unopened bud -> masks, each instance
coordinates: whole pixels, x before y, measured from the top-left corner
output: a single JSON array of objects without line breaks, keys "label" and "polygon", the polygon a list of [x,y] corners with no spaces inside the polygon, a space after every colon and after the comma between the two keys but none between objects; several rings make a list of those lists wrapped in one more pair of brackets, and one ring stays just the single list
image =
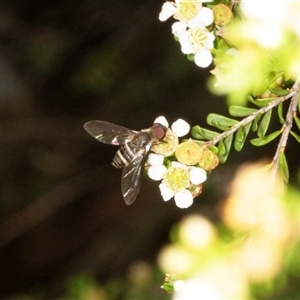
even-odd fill
[{"label": "unopened bud", "polygon": [[212,151],[208,149],[204,149],[202,152],[202,155],[200,160],[199,161],[199,166],[207,171],[209,171],[217,167],[219,163],[219,159],[217,155]]},{"label": "unopened bud", "polygon": [[216,25],[223,26],[229,23],[232,18],[232,12],[231,8],[227,5],[220,3],[214,7],[213,10],[214,18],[214,22]]}]

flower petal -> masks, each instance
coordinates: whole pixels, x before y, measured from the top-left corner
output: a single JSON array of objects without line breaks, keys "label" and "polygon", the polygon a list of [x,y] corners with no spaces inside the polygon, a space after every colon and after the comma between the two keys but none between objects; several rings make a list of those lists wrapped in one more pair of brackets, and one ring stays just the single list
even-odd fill
[{"label": "flower petal", "polygon": [[190,171],[189,172],[190,176],[190,180],[192,184],[197,185],[198,185],[206,181],[207,177],[207,173],[204,169],[195,167],[191,167]]},{"label": "flower petal", "polygon": [[167,129],[169,126],[168,122],[164,116],[160,116],[158,117],[154,120],[154,123],[158,123],[166,127]]},{"label": "flower petal", "polygon": [[181,51],[185,54],[189,54],[194,53],[194,49],[189,38],[189,33],[190,32],[186,31],[184,33],[179,36],[179,40],[181,47]]},{"label": "flower petal", "polygon": [[202,21],[200,17],[196,18],[198,17],[196,17],[194,18],[189,21],[188,22],[187,24],[189,28],[193,29],[194,28],[198,28],[202,29],[205,28],[205,25],[203,21]]},{"label": "flower petal", "polygon": [[156,165],[154,166],[150,166],[148,170],[148,176],[152,179],[156,181],[163,179],[164,176],[167,170],[167,168],[163,165]]},{"label": "flower petal", "polygon": [[175,168],[180,168],[186,170],[188,170],[188,167],[185,165],[181,163],[176,161],[172,161],[171,165]]},{"label": "flower petal", "polygon": [[148,156],[148,162],[151,166],[162,165],[163,165],[164,157],[164,156],[160,154],[150,153]]},{"label": "flower petal", "polygon": [[186,23],[182,22],[175,22],[172,26],[172,33],[177,37],[178,37],[185,33],[186,31],[187,26]]},{"label": "flower petal", "polygon": [[212,60],[212,55],[210,51],[208,50],[202,50],[197,53],[196,53],[194,58],[195,62],[198,66],[203,68],[207,67],[211,64]]},{"label": "flower petal", "polygon": [[179,137],[181,137],[187,134],[190,130],[190,125],[185,121],[181,119],[179,119],[173,123],[171,127],[172,131]]},{"label": "flower petal", "polygon": [[170,17],[176,12],[176,8],[172,2],[165,2],[162,7],[162,9],[159,15],[159,19],[160,21],[164,21],[168,19]]},{"label": "flower petal", "polygon": [[168,201],[169,200],[174,196],[174,192],[163,183],[162,182],[159,186],[160,191],[164,201]]},{"label": "flower petal", "polygon": [[174,195],[174,199],[177,206],[177,207],[182,208],[187,208],[193,204],[193,197],[190,191],[186,190],[184,190],[182,191],[178,192]]},{"label": "flower petal", "polygon": [[205,26],[207,26],[211,25],[214,19],[213,11],[210,9],[206,7],[202,7],[202,8],[199,13],[199,17]]}]

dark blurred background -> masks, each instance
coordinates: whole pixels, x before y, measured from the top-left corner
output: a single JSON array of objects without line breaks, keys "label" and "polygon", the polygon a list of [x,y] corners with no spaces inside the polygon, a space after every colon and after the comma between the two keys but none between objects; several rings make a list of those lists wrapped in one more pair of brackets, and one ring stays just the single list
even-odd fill
[{"label": "dark blurred background", "polygon": [[192,212],[200,212],[213,220],[217,219],[218,201],[222,199],[236,164],[261,157],[260,150],[249,145],[241,154],[233,151],[227,165],[218,167],[204,186],[204,192],[187,211],[178,209],[172,201],[164,203],[159,193],[158,184],[145,178],[137,200],[132,206],[126,206],[122,198],[120,189],[121,171],[113,168],[110,164],[116,150],[113,146],[104,145],[89,136],[83,129],[83,124],[91,119],[107,120],[136,130],[149,127],[157,116],[164,115],[171,123],[181,117],[192,125],[205,125],[206,114],[213,111],[225,114],[226,106],[224,99],[215,97],[207,91],[206,84],[210,69],[200,69],[186,59],[171,34],[171,21],[161,23],[158,19],[163,0],[126,1],[116,0],[55,1],[45,0],[2,0],[0,4],[0,171],[2,179],[0,183],[0,296],[11,297],[39,291],[47,298],[59,297],[64,291],[67,278],[82,273],[92,274],[100,283],[116,278],[122,278],[135,261],[144,260],[154,264],[159,249],[168,242],[170,227],[183,216]]}]

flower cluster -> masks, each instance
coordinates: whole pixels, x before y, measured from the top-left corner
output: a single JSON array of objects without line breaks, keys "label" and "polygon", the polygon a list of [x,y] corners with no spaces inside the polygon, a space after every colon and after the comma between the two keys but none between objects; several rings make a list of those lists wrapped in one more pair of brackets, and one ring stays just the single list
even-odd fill
[{"label": "flower cluster", "polygon": [[[179,144],[178,137],[184,136],[189,132],[190,128],[188,123],[181,119],[174,122],[170,129],[166,119],[162,116],[155,120],[155,123],[159,123],[168,128],[166,135],[162,143],[155,145],[151,148],[151,152],[148,157],[148,175],[152,180],[161,181],[159,186],[162,197],[166,202],[173,197],[177,206],[181,208],[186,208],[192,205],[194,198],[202,192],[202,183],[207,179],[207,170],[211,170],[217,163],[211,159],[212,152],[204,148],[190,140]],[[209,151],[209,158],[207,154]]]},{"label": "flower cluster", "polygon": [[180,43],[182,52],[194,60],[197,65],[204,68],[209,66],[212,62],[213,58],[211,51],[213,50],[216,35],[221,35],[222,30],[221,28],[229,23],[232,18],[232,7],[229,5],[221,3],[215,4],[213,3],[203,6],[203,2],[212,2],[212,0],[173,0],[176,2],[165,2],[159,15],[159,20],[164,21],[173,16],[174,19],[179,20],[172,25],[172,32],[175,38]]},{"label": "flower cluster", "polygon": [[212,61],[212,55],[210,51],[213,47],[213,43],[215,38],[214,34],[206,28],[213,23],[214,17],[213,11],[207,7],[205,7],[201,4],[206,0],[201,1],[197,0],[193,1],[189,0],[175,0],[175,2],[165,2],[162,7],[159,17],[159,21],[164,21],[173,16],[176,20],[179,20],[172,25],[172,32],[181,45],[181,49],[184,54],[190,54],[194,55],[194,59],[196,64],[201,67],[206,67],[210,65]]}]

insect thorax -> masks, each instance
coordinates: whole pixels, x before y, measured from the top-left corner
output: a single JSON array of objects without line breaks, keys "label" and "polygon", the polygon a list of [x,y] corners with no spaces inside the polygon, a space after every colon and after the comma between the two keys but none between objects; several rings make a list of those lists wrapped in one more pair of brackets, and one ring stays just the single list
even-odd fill
[{"label": "insect thorax", "polygon": [[146,154],[150,149],[153,142],[153,138],[149,132],[139,132],[134,135],[130,137],[126,143],[120,147],[115,156],[112,163],[114,167],[118,168],[122,168],[126,166],[131,162],[135,155],[139,152]]}]

